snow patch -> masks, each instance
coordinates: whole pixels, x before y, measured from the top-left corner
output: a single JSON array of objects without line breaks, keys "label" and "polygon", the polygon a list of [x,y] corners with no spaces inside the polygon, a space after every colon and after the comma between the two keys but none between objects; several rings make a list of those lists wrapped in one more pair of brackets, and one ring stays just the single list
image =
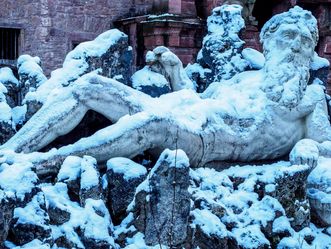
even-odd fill
[{"label": "snow patch", "polygon": [[116,157],[118,158],[113,158],[107,161],[107,170],[111,170],[116,173],[119,174],[123,174],[125,181],[129,181],[133,179],[138,178],[142,176],[147,174],[147,172],[146,168],[141,165],[136,163],[129,159],[120,157]]},{"label": "snow patch", "polygon": [[45,223],[45,217],[49,217],[46,214],[45,210],[44,210],[40,208],[40,204],[44,203],[44,193],[40,192],[34,196],[31,202],[28,203],[25,207],[21,208],[19,207],[14,209],[14,218],[18,218],[16,224],[35,224],[39,226],[43,227],[46,229],[48,228],[48,224]]},{"label": "snow patch", "polygon": [[80,183],[81,189],[89,189],[95,186],[98,186],[100,177],[99,173],[97,170],[97,162],[95,158],[88,156],[84,156],[81,162],[81,179]]},{"label": "snow patch", "polygon": [[228,234],[227,230],[225,226],[216,215],[215,215],[208,210],[205,209],[203,210],[196,209],[191,212],[191,214],[194,218],[193,223],[194,226],[199,226],[204,232],[206,234],[211,237],[212,235],[216,235],[218,237],[223,238],[227,236]]},{"label": "snow patch", "polygon": [[[17,79],[14,75],[11,69],[7,67],[2,67],[4,68],[0,68],[0,83],[4,85],[9,84],[7,83],[12,83],[16,85],[17,86],[19,85],[19,81]],[[0,90],[1,92],[1,88],[0,86]]]},{"label": "snow patch", "polygon": [[35,239],[30,242],[22,246],[18,246],[10,247],[12,249],[49,249],[51,248],[49,244],[46,243],[46,244],[41,241],[37,239]]},{"label": "snow patch", "polygon": [[15,107],[11,110],[12,122],[15,129],[17,125],[21,125],[23,124],[25,120],[25,116],[27,111],[27,106],[25,105],[21,105],[23,106],[17,106]]},{"label": "snow patch", "polygon": [[145,86],[150,86],[163,87],[165,86],[170,88],[170,84],[169,83],[164,76],[158,73],[152,71],[149,66],[145,66],[144,68],[136,72],[132,75],[132,87],[138,90],[140,90]]},{"label": "snow patch", "polygon": [[9,105],[5,102],[0,102],[0,122],[12,123],[11,122],[12,114],[12,110]]},{"label": "snow patch", "polygon": [[72,156],[68,156],[64,161],[59,172],[57,177],[59,182],[60,181],[66,182],[75,180],[79,178],[80,176],[81,168],[81,164],[82,160],[80,157]]},{"label": "snow patch", "polygon": [[188,167],[190,166],[188,157],[184,151],[180,149],[171,151],[173,150],[171,150],[167,149],[163,151],[159,157],[158,161],[163,162],[161,161],[165,161],[168,162],[169,166],[169,167],[184,168]]},{"label": "snow patch", "polygon": [[265,61],[264,55],[260,52],[254,49],[250,48],[245,48],[244,50],[243,48],[242,54],[243,58],[249,62],[251,68],[259,70],[260,69],[264,67]]},{"label": "snow patch", "polygon": [[325,58],[319,57],[317,53],[315,52],[314,51],[314,56],[312,61],[311,64],[311,69],[313,70],[317,70],[323,68],[328,68],[330,66],[330,62]]},{"label": "snow patch", "polygon": [[[31,170],[32,164],[26,161],[20,163],[16,163],[12,165],[9,165],[5,163],[1,164],[0,169],[0,187],[5,191],[8,196],[14,196],[22,200],[23,200],[26,194],[30,193],[32,189],[36,186],[38,179],[37,175]],[[12,160],[9,158],[5,158],[9,161]]]}]

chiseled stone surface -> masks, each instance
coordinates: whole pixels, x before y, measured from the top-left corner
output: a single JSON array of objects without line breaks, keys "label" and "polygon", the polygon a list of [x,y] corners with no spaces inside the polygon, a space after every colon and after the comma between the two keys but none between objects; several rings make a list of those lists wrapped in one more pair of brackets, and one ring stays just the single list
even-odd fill
[{"label": "chiseled stone surface", "polygon": [[165,150],[160,156],[156,164],[145,181],[137,188],[133,213],[136,219],[133,223],[137,229],[145,234],[145,240],[147,245],[155,246],[159,243],[170,246],[172,248],[181,248],[186,241],[188,235],[188,231],[190,206],[190,195],[188,191],[190,182],[188,158],[184,152],[180,150],[176,151]]}]

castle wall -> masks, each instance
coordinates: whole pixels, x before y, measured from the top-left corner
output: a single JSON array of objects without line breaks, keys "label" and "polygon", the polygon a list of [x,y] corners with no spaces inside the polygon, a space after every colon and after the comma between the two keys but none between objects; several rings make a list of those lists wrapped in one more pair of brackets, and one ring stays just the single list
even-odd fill
[{"label": "castle wall", "polygon": [[[99,34],[111,28],[113,21],[126,16],[135,11],[133,7],[133,0],[110,1],[106,0],[38,0],[33,1],[27,0],[16,1],[10,0],[2,0],[0,3],[0,27],[21,28],[20,47],[21,49],[20,54],[28,54],[40,57],[43,64],[44,71],[48,74],[52,70],[61,66],[66,55],[72,48],[72,46],[82,41],[93,39]],[[150,10],[150,4],[145,4],[151,1],[142,1],[136,7],[138,11],[144,12]]]}]

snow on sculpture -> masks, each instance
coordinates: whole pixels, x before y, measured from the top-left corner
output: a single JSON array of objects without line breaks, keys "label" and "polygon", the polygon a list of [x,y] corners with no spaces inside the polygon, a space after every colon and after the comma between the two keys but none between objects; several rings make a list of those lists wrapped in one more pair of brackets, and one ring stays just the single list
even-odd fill
[{"label": "snow on sculpture", "polygon": [[178,57],[167,48],[162,46],[159,46],[152,51],[148,51],[146,55],[146,66],[142,69],[133,74],[132,79],[132,87],[149,95],[153,97],[158,97],[163,94],[168,93],[172,91],[178,91],[184,89],[194,89],[193,82],[188,78],[187,74],[183,71],[183,67],[182,63]]},{"label": "snow on sculpture", "polygon": [[[266,61],[265,65],[261,70],[243,72],[228,80],[221,83],[213,83],[200,97],[196,92],[186,89],[164,95],[156,99],[113,80],[91,73],[85,75],[66,88],[56,89],[51,93],[43,107],[33,116],[19,132],[0,148],[6,150],[28,153],[39,150],[60,135],[68,133],[79,123],[88,110],[94,110],[108,118],[115,124],[99,131],[90,137],[82,139],[73,144],[41,154],[35,160],[38,175],[55,173],[66,157],[70,155],[80,156],[91,155],[99,161],[105,161],[115,156],[132,157],[146,150],[158,154],[167,148],[173,149],[180,148],[189,156],[191,166],[197,167],[216,160],[226,160],[247,161],[269,159],[274,159],[287,154],[292,150],[290,158],[293,163],[307,163],[311,166],[315,166],[319,152],[327,152],[331,133],[327,115],[325,97],[322,87],[318,85],[307,85],[309,74],[309,65],[313,57],[314,49],[318,39],[317,22],[310,12],[303,10],[298,6],[289,11],[275,16],[264,26],[261,35]],[[175,75],[174,80],[180,79],[184,72],[180,64],[169,61],[159,60],[163,67],[169,70],[168,75]],[[170,51],[163,51],[160,56],[169,55],[169,58],[176,58]],[[6,160],[5,152],[2,161]]]},{"label": "snow on sculpture", "polygon": [[248,24],[256,25],[258,23],[253,15],[253,11],[256,0],[227,0],[223,2],[225,3],[223,4],[237,4],[243,7],[242,15],[245,20]]},{"label": "snow on sculpture", "polygon": [[242,7],[238,5],[223,5],[213,9],[212,13],[207,20],[208,33],[203,40],[202,47],[197,56],[197,63],[191,65],[189,64],[186,69],[188,74],[196,83],[198,92],[203,92],[212,82],[226,80],[231,78],[235,75],[249,69],[249,63],[241,54],[245,43],[239,36],[240,32],[245,29],[245,23],[242,17]]}]

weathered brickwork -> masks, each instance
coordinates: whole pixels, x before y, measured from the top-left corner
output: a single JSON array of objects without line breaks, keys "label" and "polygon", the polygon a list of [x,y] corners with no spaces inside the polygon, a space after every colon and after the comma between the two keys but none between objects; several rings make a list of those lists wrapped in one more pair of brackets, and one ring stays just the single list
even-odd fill
[{"label": "weathered brickwork", "polygon": [[[322,3],[314,5],[309,1],[303,1],[303,7],[310,9],[315,16],[317,17],[319,28],[319,33],[320,37],[319,42],[317,49],[317,52],[322,56],[326,58],[331,62],[331,21],[330,23],[331,17],[331,0],[327,0],[329,1],[320,1],[324,3]],[[328,79],[328,93],[331,93],[331,75],[329,72]]]},{"label": "weathered brickwork", "polygon": [[[112,1],[106,0],[34,0],[36,1],[24,0],[19,1],[13,0],[2,0],[0,3],[0,27],[8,27],[21,29],[21,39],[20,54],[27,53],[31,55],[40,57],[47,74],[52,70],[60,66],[67,52],[71,50],[73,45],[79,42],[94,39],[97,35],[110,28],[115,20],[130,15],[130,12],[135,11],[131,0]],[[139,6],[139,11],[147,11],[146,5]]]}]

